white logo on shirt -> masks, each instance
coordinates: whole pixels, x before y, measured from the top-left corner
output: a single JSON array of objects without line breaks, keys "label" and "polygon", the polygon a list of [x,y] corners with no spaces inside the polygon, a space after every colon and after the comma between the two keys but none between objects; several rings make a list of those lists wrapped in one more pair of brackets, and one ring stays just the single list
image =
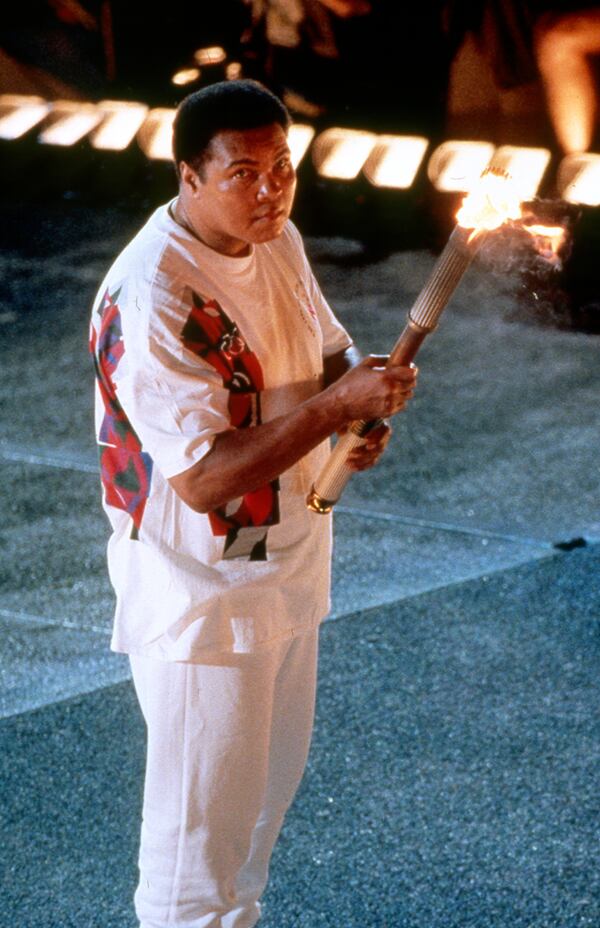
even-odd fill
[{"label": "white logo on shirt", "polygon": [[301,317],[304,323],[314,337],[316,337],[316,328],[318,324],[318,317],[305,286],[302,280],[298,279],[294,289],[294,295],[301,309]]}]

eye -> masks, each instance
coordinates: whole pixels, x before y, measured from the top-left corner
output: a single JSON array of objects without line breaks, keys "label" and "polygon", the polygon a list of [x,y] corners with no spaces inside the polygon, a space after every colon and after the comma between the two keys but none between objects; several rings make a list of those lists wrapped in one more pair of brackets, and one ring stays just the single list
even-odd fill
[{"label": "eye", "polygon": [[256,176],[256,172],[248,167],[239,167],[234,170],[231,176],[232,178],[241,182],[247,183],[251,183]]},{"label": "eye", "polygon": [[281,172],[286,172],[292,169],[292,165],[291,163],[290,156],[286,155],[278,160],[276,164],[276,168]]}]

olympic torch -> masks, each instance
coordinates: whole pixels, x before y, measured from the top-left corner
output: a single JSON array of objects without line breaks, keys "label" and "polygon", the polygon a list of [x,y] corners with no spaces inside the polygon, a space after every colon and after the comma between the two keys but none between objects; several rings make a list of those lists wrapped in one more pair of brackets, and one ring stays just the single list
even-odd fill
[{"label": "olympic torch", "polygon": [[[498,227],[508,220],[521,217],[520,200],[510,186],[506,173],[491,168],[484,172],[477,187],[466,197],[457,215],[458,221],[435,265],[431,275],[409,312],[407,323],[391,352],[387,364],[407,365],[412,362],[426,336],[435,330],[440,317],[485,237],[485,233]],[[307,507],[320,514],[328,513],[339,499],[353,471],[347,464],[347,458],[351,451],[365,443],[369,433],[381,424],[382,419],[367,421],[354,421],[340,438],[313,486],[307,500]]]}]

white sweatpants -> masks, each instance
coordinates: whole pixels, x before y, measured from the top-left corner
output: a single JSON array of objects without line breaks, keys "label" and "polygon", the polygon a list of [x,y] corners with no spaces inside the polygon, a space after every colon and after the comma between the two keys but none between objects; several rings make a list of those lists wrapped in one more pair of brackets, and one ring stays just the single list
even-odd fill
[{"label": "white sweatpants", "polygon": [[131,656],[134,683],[148,731],[147,759],[139,865],[140,877],[134,905],[142,928],[251,928],[260,916],[259,898],[267,882],[269,860],[285,814],[299,785],[308,755],[314,712],[318,634],[318,628],[294,639],[278,642],[256,654],[230,654],[211,664],[172,663]]}]

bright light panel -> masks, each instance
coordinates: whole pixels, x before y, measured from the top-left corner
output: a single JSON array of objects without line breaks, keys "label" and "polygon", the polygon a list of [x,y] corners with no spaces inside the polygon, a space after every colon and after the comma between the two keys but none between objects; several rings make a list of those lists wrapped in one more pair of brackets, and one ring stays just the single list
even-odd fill
[{"label": "bright light panel", "polygon": [[426,138],[413,136],[390,136],[379,136],[379,137],[363,168],[363,173],[374,186],[400,189],[408,189],[412,185],[429,143]]},{"label": "bright light panel", "polygon": [[294,168],[298,166],[305,154],[315,134],[315,130],[312,126],[300,124],[293,124],[290,128],[288,134],[288,142],[291,154],[291,158]]},{"label": "bright light panel", "polygon": [[41,98],[36,96],[2,94],[0,98],[0,139],[13,140],[19,138],[36,125],[46,116],[50,109],[50,105]]},{"label": "bright light panel", "polygon": [[154,160],[172,160],[172,127],[176,109],[156,108],[149,111],[145,121],[138,132],[138,141],[142,150],[147,157]]},{"label": "bright light panel", "polygon": [[51,104],[51,110],[50,114],[54,121],[38,136],[38,141],[45,144],[67,147],[75,144],[83,138],[96,127],[102,118],[102,112],[93,104],[82,103],[71,101],[57,101]]},{"label": "bright light panel", "polygon": [[104,115],[103,121],[91,138],[92,147],[103,150],[123,151],[128,147],[142,124],[148,111],[148,107],[144,104],[133,102],[105,100],[99,102],[98,107]]},{"label": "bright light panel", "polygon": [[320,134],[313,145],[312,153],[315,166],[320,175],[325,177],[348,180],[356,178],[376,143],[378,137],[373,133],[337,128],[331,128]]},{"label": "bright light panel", "polygon": [[236,80],[242,78],[242,64],[236,61],[232,61],[226,65],[225,74],[227,80]]},{"label": "bright light panel", "polygon": [[198,65],[203,66],[217,65],[223,63],[226,59],[226,52],[221,46],[213,46],[199,49],[194,54],[194,59]]},{"label": "bright light panel", "polygon": [[492,165],[506,171],[510,176],[521,199],[526,200],[535,197],[539,188],[542,178],[551,159],[551,154],[549,150],[544,148],[533,148],[513,146],[502,146],[496,150],[492,161]]},{"label": "bright light panel", "polygon": [[495,149],[494,145],[486,142],[474,141],[451,140],[441,144],[433,153],[428,164],[428,176],[436,189],[445,192],[470,192],[478,181],[482,173],[489,164]]},{"label": "bright light panel", "polygon": [[569,154],[562,160],[558,172],[557,184],[559,195],[568,202],[581,205],[600,206],[600,154],[588,153]]},{"label": "bright light panel", "polygon": [[181,69],[172,76],[171,81],[175,86],[184,86],[197,80],[201,74],[200,68],[193,67],[191,68]]}]

